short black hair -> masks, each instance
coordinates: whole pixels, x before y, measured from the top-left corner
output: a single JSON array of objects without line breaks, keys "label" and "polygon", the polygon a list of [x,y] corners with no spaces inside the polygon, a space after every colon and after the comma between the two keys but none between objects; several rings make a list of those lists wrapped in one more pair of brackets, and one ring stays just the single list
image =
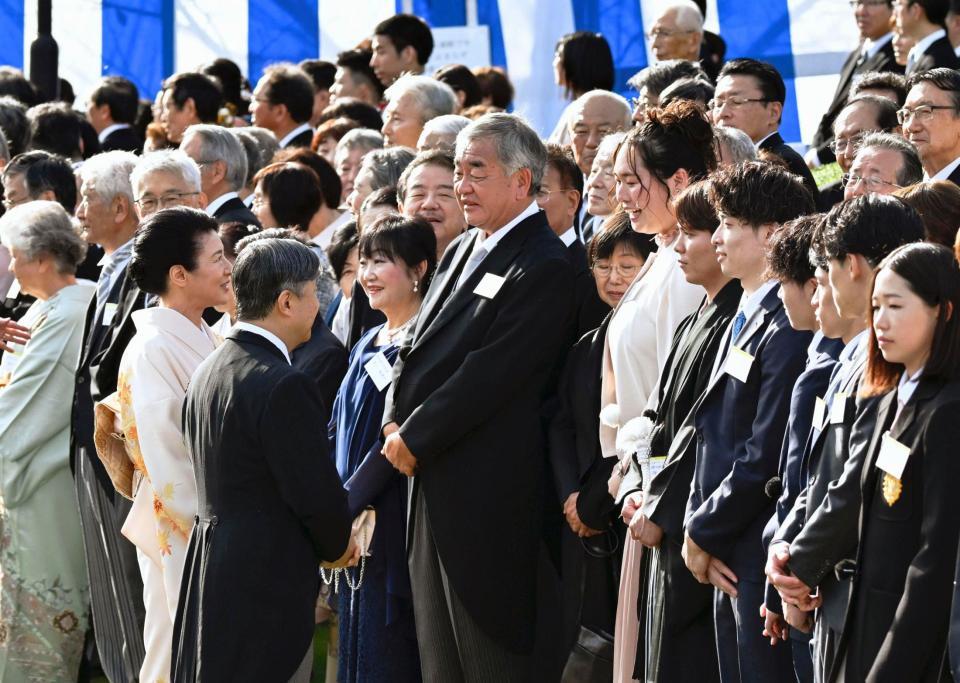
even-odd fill
[{"label": "short black hair", "polygon": [[184,72],[173,75],[164,81],[163,90],[171,90],[171,99],[178,109],[182,109],[188,99],[192,99],[199,119],[205,123],[217,123],[219,111],[223,103],[223,95],[219,83],[206,74],[195,72]]},{"label": "short black hair", "polygon": [[879,130],[885,132],[890,132],[899,126],[897,115],[897,105],[888,98],[872,94],[865,94],[848,101],[844,108],[860,103],[868,104],[872,108],[877,124]]},{"label": "short black hair", "polygon": [[227,257],[231,260],[235,260],[237,255],[237,245],[244,239],[259,232],[258,228],[254,225],[247,224],[240,221],[231,221],[220,224],[218,232],[224,245],[224,251]]},{"label": "short black hair", "polygon": [[9,96],[28,107],[34,106],[40,102],[40,99],[36,89],[20,70],[9,66],[0,67],[0,96]]},{"label": "short black hair", "polygon": [[356,48],[339,53],[336,62],[337,66],[351,72],[351,77],[355,80],[359,78],[370,85],[376,93],[378,99],[382,99],[384,87],[370,64],[373,53],[368,49]]},{"label": "short black hair", "polygon": [[852,254],[862,255],[874,268],[898,246],[924,240],[924,225],[917,211],[896,196],[872,194],[857,197],[834,206],[825,216],[823,226],[816,238],[815,247],[824,260],[842,260]]},{"label": "short black hair", "polygon": [[334,81],[336,73],[336,65],[327,61],[316,59],[305,59],[298,63],[298,68],[306,74],[310,79],[316,91],[327,90],[331,87]]},{"label": "short black hair", "polygon": [[28,150],[30,140],[30,126],[27,117],[27,107],[23,103],[8,95],[2,95],[0,99],[0,126],[8,142],[10,155],[15,156]]},{"label": "short black hair", "polygon": [[802,285],[814,277],[815,269],[810,257],[812,240],[823,220],[823,214],[809,214],[787,222],[771,236],[767,254],[767,268],[770,276],[782,282],[792,282]]},{"label": "short black hair", "polygon": [[786,97],[786,87],[781,74],[772,64],[750,58],[738,58],[727,62],[722,68],[718,76],[718,80],[726,76],[753,76],[764,99],[769,102],[785,103]]},{"label": "short black hair", "polygon": [[288,64],[277,64],[266,68],[263,73],[266,78],[263,96],[273,105],[285,105],[292,119],[297,123],[304,123],[310,120],[312,115],[315,90],[312,82],[304,72]]},{"label": "short black hair", "polygon": [[893,194],[899,197],[916,210],[924,223],[927,242],[938,243],[952,248],[956,243],[960,221],[960,187],[950,181],[936,180],[916,183],[896,190]]},{"label": "short black hair", "polygon": [[85,160],[101,152],[99,138],[97,133],[93,126],[84,115],[77,111],[72,111],[79,121],[80,131],[80,137],[82,144],[82,158]]},{"label": "short black hair", "polygon": [[656,250],[656,244],[652,235],[635,232],[632,227],[629,216],[625,211],[619,210],[604,219],[602,230],[595,235],[588,245],[588,263],[591,268],[598,260],[611,258],[617,246],[623,245],[640,256],[645,260]]},{"label": "short black hair", "polygon": [[489,96],[491,105],[506,110],[514,99],[514,88],[509,78],[501,67],[488,66],[475,68],[474,72],[481,90],[481,100]]},{"label": "short black hair", "polygon": [[719,213],[733,217],[755,227],[765,224],[781,224],[805,214],[812,213],[815,209],[814,201],[801,178],[780,165],[761,161],[749,161],[734,167],[720,169],[712,176],[711,189],[711,198]]},{"label": "short black hair", "polygon": [[239,320],[258,320],[268,317],[273,310],[280,295],[285,291],[291,291],[298,296],[302,295],[304,287],[310,282],[315,282],[320,266],[320,260],[311,247],[297,240],[284,237],[265,237],[261,239],[252,239],[242,247],[233,269],[232,282],[237,304],[237,315]]},{"label": "short black hair", "polygon": [[341,278],[348,258],[351,251],[358,246],[359,236],[358,226],[356,220],[350,220],[336,229],[326,250],[326,254],[337,280]]},{"label": "short black hair", "polygon": [[929,83],[935,87],[949,94],[954,107],[954,113],[960,112],[960,74],[956,70],[944,67],[939,67],[913,74],[907,81],[908,88],[912,88],[921,83]]},{"label": "short black hair", "polygon": [[421,293],[425,290],[436,266],[436,238],[433,228],[427,220],[419,216],[410,218],[392,214],[379,217],[373,224],[364,230],[359,239],[359,255],[364,258],[371,258],[378,253],[395,263],[401,262],[411,269],[426,260],[427,268],[419,283]]},{"label": "short black hair", "polygon": [[130,276],[139,289],[149,294],[162,295],[167,291],[167,281],[170,268],[179,265],[192,272],[197,266],[197,257],[204,236],[209,233],[218,234],[218,224],[214,218],[201,210],[185,207],[175,207],[158,211],[148,217],[140,224],[134,239],[129,269]]},{"label": "short black hair", "polygon": [[377,108],[356,98],[348,97],[338,97],[335,102],[326,107],[322,113],[318,125],[330,119],[343,118],[348,118],[358,122],[362,127],[380,131],[383,124],[382,116]]},{"label": "short black hair", "polygon": [[482,94],[479,81],[470,69],[461,64],[444,65],[434,73],[434,78],[448,85],[457,93],[464,93],[463,107],[473,106],[482,102]]},{"label": "short black hair", "polygon": [[594,89],[613,90],[615,76],[613,58],[609,44],[604,36],[598,33],[583,31],[579,31],[561,36],[554,49],[560,56],[568,96],[580,95]]},{"label": "short black hair", "polygon": [[221,88],[224,100],[234,105],[237,114],[246,114],[248,107],[248,103],[244,98],[242,93],[245,85],[245,80],[240,68],[236,63],[229,59],[221,57],[202,67],[201,72],[212,77],[217,81]]},{"label": "short black hair", "polygon": [[77,202],[77,183],[71,164],[64,158],[46,151],[37,150],[15,155],[3,170],[3,177],[22,174],[29,196],[33,199],[38,198],[40,194],[46,191],[52,191],[56,199],[70,215],[74,214]]},{"label": "short black hair", "polygon": [[299,147],[280,149],[274,157],[273,162],[293,162],[302,164],[313,170],[319,180],[320,190],[324,205],[329,208],[335,209],[339,206],[342,189],[341,179],[331,164],[319,154],[306,148]]},{"label": "short black hair", "polygon": [[323,199],[317,174],[309,167],[300,163],[278,162],[269,165],[260,170],[254,178],[254,183],[259,183],[270,204],[271,213],[278,223],[278,227],[291,227],[306,233],[313,217],[322,205]]},{"label": "short black hair", "polygon": [[698,103],[704,107],[714,98],[715,86],[707,80],[702,78],[682,78],[672,83],[661,91],[659,97],[659,106],[663,107],[676,100],[688,100]]},{"label": "short black hair", "polygon": [[422,66],[428,62],[434,48],[434,40],[430,28],[423,19],[411,14],[397,14],[377,24],[372,34],[385,36],[389,38],[398,53],[408,46],[413,47],[417,54],[417,61]]},{"label": "short black hair", "polygon": [[923,9],[927,19],[930,22],[945,28],[946,16],[950,8],[950,4],[949,0],[908,0],[907,5],[917,4]]},{"label": "short black hair", "polygon": [[859,97],[861,92],[865,90],[889,90],[896,95],[898,108],[903,106],[907,95],[907,81],[904,75],[890,71],[884,72],[867,72],[853,82],[848,97],[848,102]]},{"label": "short black hair", "polygon": [[562,187],[557,189],[575,189],[582,197],[584,184],[583,174],[573,157],[572,150],[568,147],[550,143],[545,145],[547,153],[547,168],[553,168],[559,174]]},{"label": "short black hair", "polygon": [[46,151],[69,158],[77,157],[80,152],[81,128],[78,116],[67,103],[60,102],[47,102],[28,109],[27,116],[30,123],[32,149]]},{"label": "short black hair", "polygon": [[112,120],[117,123],[133,124],[137,115],[139,103],[139,92],[134,82],[119,76],[107,76],[101,80],[91,94],[90,101],[97,107],[107,104]]},{"label": "short black hair", "polygon": [[705,179],[693,183],[679,193],[674,201],[674,206],[678,223],[683,231],[696,231],[713,233],[719,225],[719,218],[710,196],[710,179]]},{"label": "short black hair", "polygon": [[648,93],[659,97],[662,91],[678,80],[690,78],[701,80],[710,80],[703,68],[699,64],[686,60],[674,59],[661,61],[643,69],[629,79],[628,84],[638,92],[645,88]]}]

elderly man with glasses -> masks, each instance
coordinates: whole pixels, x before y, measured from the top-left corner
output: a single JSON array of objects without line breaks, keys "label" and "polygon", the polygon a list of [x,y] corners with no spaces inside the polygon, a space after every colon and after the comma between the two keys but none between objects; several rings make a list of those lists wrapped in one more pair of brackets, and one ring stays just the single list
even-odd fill
[{"label": "elderly man with glasses", "polygon": [[658,62],[673,59],[680,59],[693,62],[699,62],[701,43],[703,39],[703,16],[700,10],[692,0],[672,0],[663,7],[647,36],[654,56]]},{"label": "elderly man with glasses", "polygon": [[949,68],[937,68],[912,76],[909,82],[910,89],[904,107],[897,112],[906,139],[916,147],[922,162],[925,180],[948,180],[960,186],[960,73]]},{"label": "elderly man with glasses", "polygon": [[919,155],[914,147],[900,136],[888,133],[870,133],[862,139],[848,173],[844,174],[841,182],[844,189],[844,201],[865,194],[892,194],[895,190],[919,182],[924,178]]},{"label": "elderly man with glasses", "polygon": [[159,210],[180,206],[202,209],[206,207],[208,200],[201,188],[201,175],[199,167],[196,162],[180,150],[162,150],[142,157],[132,172],[130,178],[133,189],[138,215],[141,221]]}]

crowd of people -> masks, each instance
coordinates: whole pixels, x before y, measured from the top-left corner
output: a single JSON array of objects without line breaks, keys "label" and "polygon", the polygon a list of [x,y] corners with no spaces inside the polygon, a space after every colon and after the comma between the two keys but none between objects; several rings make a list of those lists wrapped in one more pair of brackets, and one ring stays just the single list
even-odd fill
[{"label": "crowd of people", "polygon": [[[0,223],[0,681],[299,682],[507,681],[756,683],[960,680],[960,510],[952,503],[960,468],[960,83],[960,2],[943,0],[850,0],[860,34],[805,156],[779,135],[787,88],[774,65],[747,57],[725,60],[723,38],[704,30],[705,3],[668,0],[649,31],[655,62],[631,78],[632,103],[614,91],[615,64],[604,36],[579,31],[557,41],[554,78],[572,100],[546,141],[510,109],[514,89],[503,70],[450,65],[425,75],[434,40],[424,20],[398,13],[333,62],[270,65],[254,85],[226,58],[168,78],[150,102],[121,76],[104,76],[79,112],[67,82],[50,103],[14,68],[0,68],[0,152],[4,210]],[[314,634],[323,622],[330,631],[326,670],[315,669]]]}]

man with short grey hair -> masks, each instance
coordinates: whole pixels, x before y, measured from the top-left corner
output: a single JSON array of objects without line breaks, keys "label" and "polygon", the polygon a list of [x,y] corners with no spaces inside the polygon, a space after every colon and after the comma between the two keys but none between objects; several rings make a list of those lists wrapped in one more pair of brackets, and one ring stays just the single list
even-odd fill
[{"label": "man with short grey hair", "polygon": [[384,97],[387,105],[384,111],[384,123],[381,131],[384,136],[386,146],[404,146],[415,150],[424,125],[428,121],[438,116],[453,114],[457,105],[457,99],[453,90],[447,84],[426,76],[409,74],[399,77],[385,92]]},{"label": "man with short grey hair", "polygon": [[899,188],[908,186],[923,180],[923,170],[918,152],[911,144],[897,134],[875,132],[864,137],[849,169],[849,173],[844,175],[844,199],[848,200],[854,197],[867,194],[891,194]]},{"label": "man with short grey hair", "polygon": [[368,129],[355,129],[350,131],[338,142],[335,155],[335,169],[340,177],[342,186],[341,203],[345,202],[348,196],[352,193],[356,177],[359,171],[363,157],[370,151],[383,148],[383,137],[379,132]]},{"label": "man with short grey hair", "polygon": [[264,128],[256,126],[247,126],[240,128],[229,128],[230,132],[237,136],[244,148],[247,158],[247,173],[243,187],[237,191],[247,209],[252,207],[254,187],[253,178],[259,170],[268,165],[279,148],[276,136],[270,131]]},{"label": "man with short grey hair", "polygon": [[718,161],[720,166],[735,166],[746,161],[756,160],[757,156],[756,146],[747,134],[738,129],[730,127],[714,127],[714,137],[718,150]]},{"label": "man with short grey hair", "polygon": [[661,6],[660,12],[652,25],[649,35],[651,49],[656,61],[679,59],[697,63],[699,61],[701,44],[703,39],[703,16],[697,4],[691,0],[672,0]]},{"label": "man with short grey hair", "polygon": [[140,158],[130,175],[139,219],[143,219],[159,210],[179,206],[203,209],[207,203],[206,195],[202,191],[201,175],[199,166],[181,150],[162,150],[147,154]]},{"label": "man with short grey hair", "polygon": [[426,151],[437,150],[452,152],[454,148],[457,136],[461,130],[470,124],[471,120],[460,115],[451,114],[436,117],[427,122],[424,126],[417,143],[417,152],[421,153]]},{"label": "man with short grey hair", "polygon": [[[410,509],[409,558],[413,602],[424,681],[533,681],[533,648],[537,637],[537,586],[544,454],[540,420],[541,400],[554,369],[573,340],[574,274],[564,248],[535,202],[546,162],[546,149],[536,133],[516,115],[497,113],[480,118],[458,134],[455,161],[455,188],[467,225],[476,226],[453,241],[446,251],[395,367],[384,415],[384,455],[402,473],[415,476]],[[503,581],[505,565],[511,580]]]},{"label": "man with short grey hair", "polygon": [[238,193],[245,185],[247,174],[247,157],[242,142],[228,129],[214,124],[196,124],[187,128],[180,145],[179,149],[196,162],[201,171],[201,188],[208,201],[206,211],[220,223],[237,222],[260,227],[260,223],[252,212],[241,200]]}]

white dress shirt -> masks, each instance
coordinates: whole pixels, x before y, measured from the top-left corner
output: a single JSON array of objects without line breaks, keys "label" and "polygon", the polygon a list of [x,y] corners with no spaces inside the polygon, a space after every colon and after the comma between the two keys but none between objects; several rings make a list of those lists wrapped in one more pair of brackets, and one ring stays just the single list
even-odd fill
[{"label": "white dress shirt", "polygon": [[876,40],[872,40],[868,38],[864,40],[861,50],[861,58],[864,60],[871,58],[877,54],[883,47],[893,39],[893,32],[889,32]]},{"label": "white dress shirt", "polygon": [[342,213],[331,223],[319,233],[311,238],[310,242],[319,246],[325,250],[329,245],[336,230],[353,219],[352,213],[348,211]]},{"label": "white dress shirt", "polygon": [[251,323],[238,320],[234,325],[234,329],[246,331],[260,336],[268,340],[282,352],[288,363],[292,363],[289,350],[282,340],[270,331]]},{"label": "white dress shirt", "polygon": [[309,123],[304,123],[291,131],[279,141],[279,148],[284,148],[295,138],[304,132],[311,130]]},{"label": "white dress shirt", "polygon": [[946,37],[946,31],[943,29],[938,29],[916,43],[911,49],[908,54],[908,65],[912,65],[918,59],[925,54],[926,50],[935,42],[941,38]]},{"label": "white dress shirt", "polygon": [[935,174],[929,177],[924,174],[926,180],[934,181],[935,180],[947,180],[952,173],[960,166],[960,157],[958,157]]},{"label": "white dress shirt", "polygon": [[[473,249],[469,258],[474,260],[480,256],[478,252],[483,252],[483,260],[490,254],[499,242],[517,225],[525,219],[536,214],[540,209],[536,201],[532,201],[530,205],[516,217],[503,227],[484,238],[475,240]],[[465,268],[457,282],[458,288],[465,278],[466,270]],[[483,238],[483,231],[479,231],[479,237]]]},{"label": "white dress shirt", "polygon": [[209,202],[205,210],[210,216],[214,216],[216,211],[224,204],[231,199],[239,197],[238,192],[230,191],[219,196],[215,199]]},{"label": "white dress shirt", "polygon": [[122,245],[109,255],[105,254],[98,262],[98,266],[102,269],[108,264],[116,261],[118,266],[113,269],[111,274],[107,291],[112,291],[117,281],[132,257],[133,238]]},{"label": "white dress shirt", "polygon": [[560,240],[563,242],[564,246],[569,247],[578,239],[578,236],[575,228],[571,227],[565,232],[559,236]]},{"label": "white dress shirt", "polygon": [[115,123],[102,130],[98,135],[98,139],[101,144],[104,143],[109,135],[118,130],[131,128],[131,125],[126,123]]}]

